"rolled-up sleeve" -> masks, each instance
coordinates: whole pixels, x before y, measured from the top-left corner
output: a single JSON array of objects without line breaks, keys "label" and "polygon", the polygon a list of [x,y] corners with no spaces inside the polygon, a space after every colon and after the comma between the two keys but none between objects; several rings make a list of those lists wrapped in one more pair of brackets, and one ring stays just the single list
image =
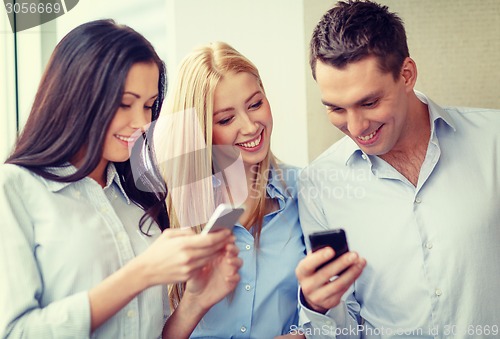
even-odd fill
[{"label": "rolled-up sleeve", "polygon": [[[15,172],[3,169],[0,172],[0,235],[0,333],[2,338],[86,338],[90,336],[90,307],[87,291],[82,291],[42,307],[40,301],[44,291],[44,285],[43,276],[38,267],[36,256],[35,230],[24,198],[30,194],[22,184],[23,180]],[[28,206],[32,209],[38,206]]]}]

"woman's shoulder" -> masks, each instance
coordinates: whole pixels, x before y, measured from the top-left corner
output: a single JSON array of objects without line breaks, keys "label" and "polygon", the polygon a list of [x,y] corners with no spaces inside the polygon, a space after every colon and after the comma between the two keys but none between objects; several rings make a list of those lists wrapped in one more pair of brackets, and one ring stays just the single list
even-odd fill
[{"label": "woman's shoulder", "polygon": [[34,186],[30,184],[33,180],[33,173],[26,169],[20,166],[11,164],[0,164],[0,202],[9,201],[9,205],[14,202],[12,201],[23,200],[33,193],[29,187]]},{"label": "woman's shoulder", "polygon": [[282,190],[288,192],[292,196],[296,196],[297,190],[297,184],[300,174],[301,168],[288,164],[278,162],[276,166],[272,168],[272,182]]},{"label": "woman's shoulder", "polygon": [[9,183],[13,183],[26,177],[32,177],[34,174],[30,171],[24,167],[12,164],[7,164],[3,163],[5,164],[0,164],[0,182],[4,185]]},{"label": "woman's shoulder", "polygon": [[299,167],[292,165],[280,162],[278,162],[276,167],[273,167],[273,175],[278,177],[279,179],[283,180],[288,184],[295,184],[302,169]]},{"label": "woman's shoulder", "polygon": [[45,186],[44,183],[45,179],[44,179],[37,174],[24,167],[18,165],[12,164],[0,164],[0,186],[3,190],[8,189],[16,189],[21,192],[30,191],[32,192],[36,187],[41,185]]}]

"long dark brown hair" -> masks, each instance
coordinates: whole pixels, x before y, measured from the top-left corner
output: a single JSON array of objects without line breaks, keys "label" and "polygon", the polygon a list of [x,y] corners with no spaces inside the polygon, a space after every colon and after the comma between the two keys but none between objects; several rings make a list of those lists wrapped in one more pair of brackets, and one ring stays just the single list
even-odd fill
[{"label": "long dark brown hair", "polygon": [[[136,63],[147,62],[155,63],[159,67],[158,97],[152,109],[152,120],[157,119],[166,91],[166,71],[163,63],[150,43],[140,34],[129,27],[117,24],[111,20],[97,20],[80,25],[67,34],[58,44],[53,52],[42,78],[28,119],[11,155],[5,162],[24,167],[45,178],[60,182],[74,182],[86,177],[95,169],[102,158],[104,142],[109,125],[121,103],[126,78],[131,67]],[[143,175],[134,181],[130,160],[120,163],[114,163],[128,197],[147,212],[141,220],[140,225],[141,230],[149,215],[164,230],[169,224],[164,202],[166,187],[156,174],[153,166],[140,171]],[[86,150],[80,166],[74,174],[63,177],[50,173],[47,168],[67,165],[80,150]],[[148,139],[144,138],[143,142],[136,145],[135,150],[140,147],[141,155],[144,164],[154,164]],[[142,187],[136,186],[139,179]]]}]

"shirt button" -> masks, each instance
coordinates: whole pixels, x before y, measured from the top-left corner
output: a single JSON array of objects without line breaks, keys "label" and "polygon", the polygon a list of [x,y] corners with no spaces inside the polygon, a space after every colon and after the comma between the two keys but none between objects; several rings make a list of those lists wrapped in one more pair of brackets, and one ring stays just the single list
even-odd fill
[{"label": "shirt button", "polygon": [[105,207],[103,207],[99,210],[103,213],[107,213],[108,211],[109,210]]},{"label": "shirt button", "polygon": [[117,238],[119,241],[123,241],[126,237],[125,238],[125,233],[123,232],[121,232],[117,234]]},{"label": "shirt button", "polygon": [[425,246],[426,248],[430,250],[431,248],[432,250],[433,246],[432,242],[427,242]]},{"label": "shirt button", "polygon": [[243,325],[240,329],[241,332],[244,333],[246,332],[247,328],[244,326]]},{"label": "shirt button", "polygon": [[246,250],[250,250],[251,249],[251,245],[247,244],[245,247]]},{"label": "shirt button", "polygon": [[248,291],[252,288],[251,287],[248,283],[246,286],[245,284],[245,290]]},{"label": "shirt button", "polygon": [[130,318],[131,318],[135,316],[135,312],[133,310],[129,310],[127,313],[127,317]]},{"label": "shirt button", "polygon": [[363,153],[362,156],[361,154],[362,159],[367,160],[367,155]]},{"label": "shirt button", "polygon": [[420,204],[422,201],[420,197],[416,197],[415,202],[415,203]]},{"label": "shirt button", "polygon": [[435,290],[435,295],[439,297],[440,296],[442,295],[442,290],[438,289]]}]

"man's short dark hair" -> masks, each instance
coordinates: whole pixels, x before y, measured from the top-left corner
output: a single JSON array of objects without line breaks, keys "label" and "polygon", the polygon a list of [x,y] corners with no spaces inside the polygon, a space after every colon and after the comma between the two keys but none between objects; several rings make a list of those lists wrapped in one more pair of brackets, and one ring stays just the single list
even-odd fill
[{"label": "man's short dark hair", "polygon": [[391,72],[396,80],[399,76],[403,62],[409,55],[405,30],[403,22],[399,16],[394,13],[388,11],[388,7],[367,0],[349,1],[339,1],[333,8],[326,12],[314,29],[310,45],[310,63],[313,76],[316,80],[315,68],[318,60],[324,63],[340,69],[344,68],[347,64],[358,61],[370,56],[374,56],[378,58],[380,68],[384,73]]}]

